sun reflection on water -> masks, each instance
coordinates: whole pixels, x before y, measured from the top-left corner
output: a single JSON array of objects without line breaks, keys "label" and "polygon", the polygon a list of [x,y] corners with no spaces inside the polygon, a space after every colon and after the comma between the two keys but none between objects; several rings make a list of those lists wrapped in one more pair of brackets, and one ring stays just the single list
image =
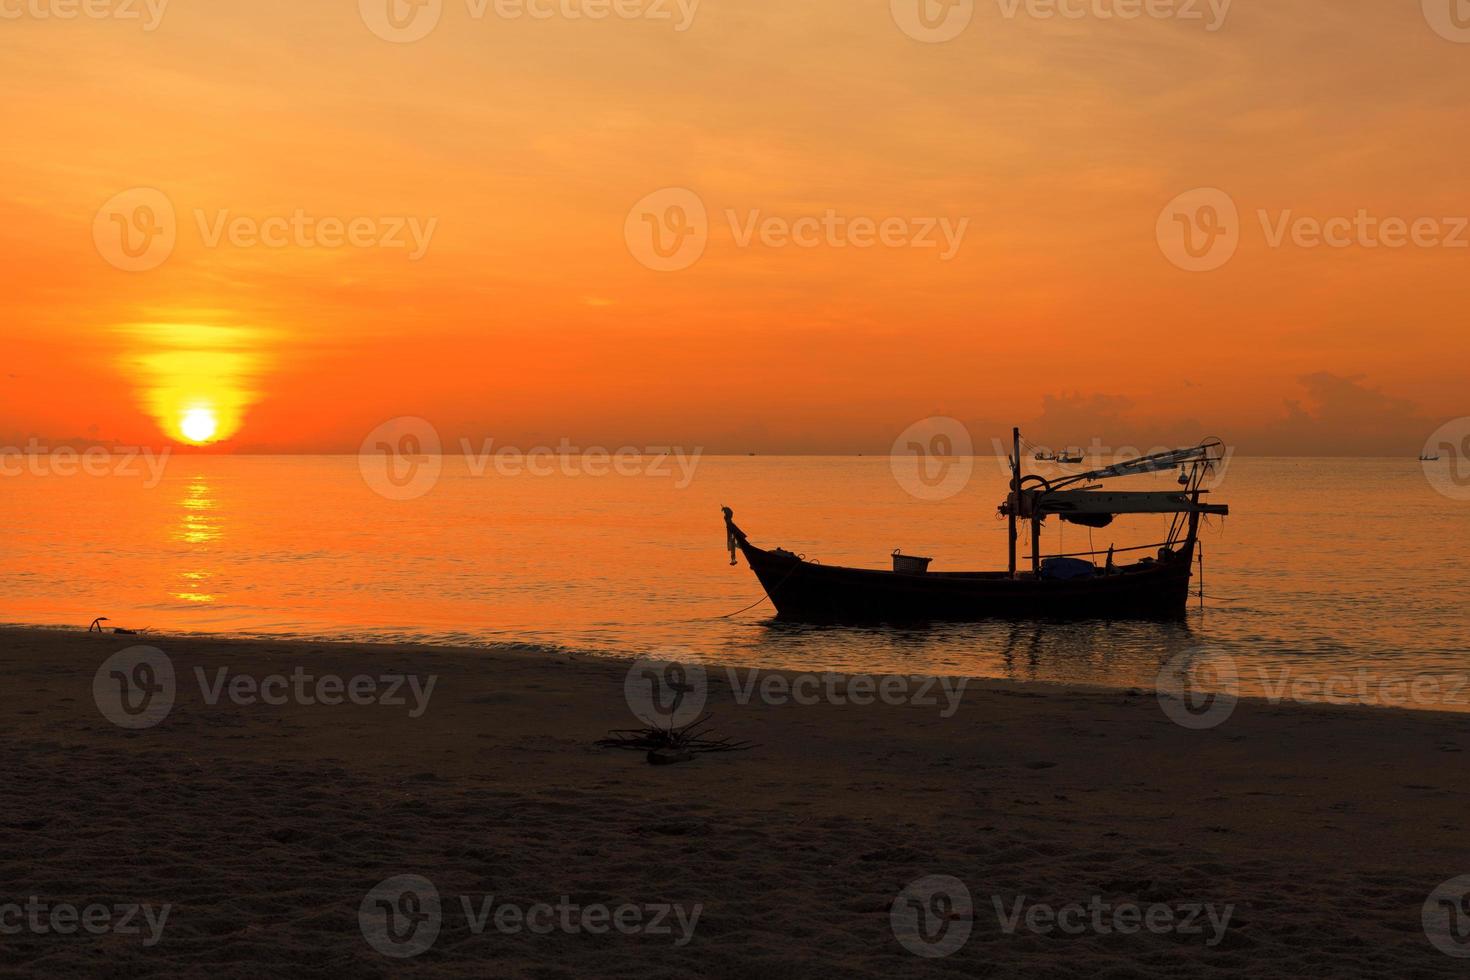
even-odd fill
[{"label": "sun reflection on water", "polygon": [[178,538],[186,543],[199,544],[217,540],[221,535],[220,519],[213,512],[217,507],[208,484],[203,477],[195,477],[188,487],[186,495],[180,502],[183,512]]},{"label": "sun reflection on water", "polygon": [[[195,547],[194,558],[202,557],[205,545],[218,541],[223,537],[223,522],[219,512],[218,502],[208,481],[201,475],[195,475],[189,482],[184,496],[179,502],[182,511],[179,524],[174,536],[176,540]],[[206,604],[215,602],[216,596],[209,588],[209,580],[214,573],[197,567],[179,573],[182,584],[179,591],[174,593],[175,598],[189,603]]]},{"label": "sun reflection on water", "polygon": [[211,573],[203,571],[188,571],[180,573],[180,577],[186,582],[186,588],[192,587],[195,591],[183,591],[175,593],[175,597],[186,602],[201,604],[213,603],[216,598],[215,594],[203,590],[207,585],[207,579],[211,578]]}]

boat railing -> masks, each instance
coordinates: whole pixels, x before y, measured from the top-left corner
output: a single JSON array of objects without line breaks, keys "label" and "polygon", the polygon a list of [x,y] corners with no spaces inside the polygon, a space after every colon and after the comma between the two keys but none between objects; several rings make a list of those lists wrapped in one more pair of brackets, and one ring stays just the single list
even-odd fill
[{"label": "boat railing", "polygon": [[1166,542],[1121,548],[1114,548],[1058,554],[1042,555],[1042,559],[1053,558],[1076,558],[1105,556],[1110,553],[1117,554],[1140,551],[1155,550],[1174,547],[1178,542]]}]

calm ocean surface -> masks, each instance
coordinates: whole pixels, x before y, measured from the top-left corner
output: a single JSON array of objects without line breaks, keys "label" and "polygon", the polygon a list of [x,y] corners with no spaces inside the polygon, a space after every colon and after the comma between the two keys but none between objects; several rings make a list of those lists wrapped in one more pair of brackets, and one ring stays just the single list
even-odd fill
[{"label": "calm ocean surface", "polygon": [[[719,509],[728,503],[754,543],[797,551],[824,562],[887,568],[892,550],[935,557],[934,570],[1003,569],[1006,533],[994,510],[1006,491],[1003,462],[981,457],[961,494],[937,503],[906,493],[884,457],[704,457],[686,486],[676,465],[645,475],[476,475],[471,460],[446,456],[438,483],[418,500],[389,499],[368,486],[356,457],[175,457],[154,486],[141,465],[133,475],[0,477],[0,507],[6,530],[0,581],[0,621],[80,627],[102,614],[118,625],[164,631],[483,644],[539,644],[614,655],[637,655],[672,646],[719,663],[824,670],[937,673],[1151,687],[1162,662],[1187,651],[1208,650],[1233,657],[1244,693],[1294,692],[1301,697],[1469,710],[1470,502],[1437,493],[1416,460],[1232,459],[1213,498],[1234,511],[1204,530],[1206,603],[1182,624],[984,624],[899,630],[789,627],[771,623],[769,603],[723,619],[763,594],[746,566],[729,567]],[[1165,518],[1144,517],[1090,533],[1095,547],[1159,541]],[[1066,525],[1045,530],[1044,551],[1085,549],[1089,530]],[[1167,488],[1173,473],[1128,482],[1138,488]]]}]

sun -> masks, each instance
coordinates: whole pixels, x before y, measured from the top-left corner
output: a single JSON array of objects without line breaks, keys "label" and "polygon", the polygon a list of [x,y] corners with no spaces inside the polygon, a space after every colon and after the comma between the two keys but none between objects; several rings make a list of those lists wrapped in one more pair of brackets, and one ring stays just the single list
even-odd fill
[{"label": "sun", "polygon": [[216,435],[218,427],[217,420],[213,411],[207,408],[195,408],[187,411],[180,420],[179,427],[181,433],[189,441],[198,444],[207,442]]}]

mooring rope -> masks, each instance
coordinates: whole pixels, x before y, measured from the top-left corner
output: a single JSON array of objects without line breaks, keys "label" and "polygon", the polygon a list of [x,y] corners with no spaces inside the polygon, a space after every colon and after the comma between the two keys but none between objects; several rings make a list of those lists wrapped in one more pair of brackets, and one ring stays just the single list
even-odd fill
[{"label": "mooring rope", "polygon": [[[669,621],[673,623],[687,623],[713,621],[731,618],[748,611],[768,600],[774,601],[770,592],[766,592],[762,596],[743,608],[723,615],[700,617]],[[773,589],[772,592],[778,592],[805,559],[799,556],[798,563],[793,565]]]}]

